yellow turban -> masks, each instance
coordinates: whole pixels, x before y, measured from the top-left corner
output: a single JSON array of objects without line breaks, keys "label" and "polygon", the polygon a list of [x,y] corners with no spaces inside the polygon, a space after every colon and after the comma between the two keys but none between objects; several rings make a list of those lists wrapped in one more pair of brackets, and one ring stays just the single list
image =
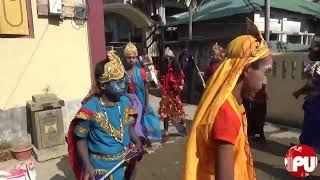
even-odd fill
[{"label": "yellow turban", "polygon": [[239,78],[243,71],[246,65],[265,57],[270,54],[268,47],[266,43],[257,29],[250,20],[248,24],[248,35],[239,36],[229,43],[226,50],[227,54],[227,59],[222,62],[211,78],[201,99],[196,113],[194,117],[192,126],[186,147],[184,177],[185,180],[195,180],[200,177],[198,173],[207,171],[200,168],[206,167],[207,170],[211,168],[214,172],[214,163],[213,159],[209,164],[201,164],[202,160],[207,159],[209,154],[213,151],[212,147],[211,132],[216,116],[220,108],[230,95],[237,83]]},{"label": "yellow turban", "polygon": [[137,48],[136,47],[133,43],[129,42],[126,46],[124,50],[124,55],[127,57],[134,56],[138,56]]}]

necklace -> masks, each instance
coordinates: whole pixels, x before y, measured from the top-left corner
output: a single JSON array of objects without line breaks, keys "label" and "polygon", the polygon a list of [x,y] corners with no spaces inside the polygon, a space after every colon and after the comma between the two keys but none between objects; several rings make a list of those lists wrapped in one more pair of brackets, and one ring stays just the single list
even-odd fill
[{"label": "necklace", "polygon": [[[111,128],[110,127],[111,133],[111,134],[115,134],[116,133],[120,134],[120,137],[119,138],[113,135],[114,139],[120,143],[123,144],[122,140],[123,138],[123,125],[121,119],[121,104],[118,102],[114,104],[118,105],[117,106],[119,118],[120,124],[120,128],[118,132],[117,129],[115,127]],[[108,115],[106,109],[109,106],[106,106],[104,102],[103,102],[101,98],[99,98],[99,103],[100,103],[102,107],[103,113],[108,124],[109,123],[112,127],[112,124],[110,124],[111,123],[107,121],[109,120]]]},{"label": "necklace", "polygon": [[99,101],[102,106],[102,108],[104,112],[105,117],[108,119],[107,116],[106,108],[109,107],[116,105],[117,105],[118,109],[119,120],[120,119],[121,119],[120,104],[121,103],[117,102],[112,105],[109,105],[109,106],[105,103],[103,101],[100,97],[99,100]]},{"label": "necklace", "polygon": [[133,69],[129,70],[128,69],[127,75],[130,80],[131,80],[132,76]]}]

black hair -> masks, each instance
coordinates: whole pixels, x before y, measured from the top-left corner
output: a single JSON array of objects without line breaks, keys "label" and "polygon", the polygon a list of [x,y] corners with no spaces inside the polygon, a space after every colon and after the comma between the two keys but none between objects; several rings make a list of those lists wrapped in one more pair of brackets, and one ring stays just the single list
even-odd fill
[{"label": "black hair", "polygon": [[181,66],[178,60],[174,59],[172,62],[173,70],[176,75],[179,75],[181,71]]},{"label": "black hair", "polygon": [[176,75],[179,75],[181,71],[181,66],[178,60],[175,59],[175,57],[166,57],[165,62],[165,72],[167,72],[167,66],[169,62],[169,58],[172,58],[171,64],[174,72]]},{"label": "black hair", "polygon": [[[312,61],[320,61],[320,41],[315,41],[311,47],[309,49],[310,54],[309,55],[309,59]],[[315,51],[315,50],[312,49],[314,48],[316,47],[319,49]]]},{"label": "black hair", "polygon": [[316,61],[320,61],[320,48],[319,50],[315,52],[315,55]]},{"label": "black hair", "polygon": [[[184,49],[179,56],[179,61],[181,68],[185,69],[185,67],[189,65],[185,64],[188,62],[188,63],[192,63],[193,65],[195,64],[194,59],[190,50],[186,49]],[[188,61],[185,60],[188,59]]]},{"label": "black hair", "polygon": [[313,43],[313,47],[317,47],[320,48],[320,41],[314,41]]}]

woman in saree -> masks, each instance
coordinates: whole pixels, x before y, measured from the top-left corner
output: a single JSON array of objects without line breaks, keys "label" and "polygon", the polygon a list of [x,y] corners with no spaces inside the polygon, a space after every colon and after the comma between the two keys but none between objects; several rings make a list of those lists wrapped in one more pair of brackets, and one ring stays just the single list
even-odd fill
[{"label": "woman in saree", "polygon": [[184,175],[185,180],[256,180],[252,158],[248,141],[247,128],[247,121],[244,108],[242,104],[244,98],[253,98],[258,91],[262,88],[262,85],[267,83],[267,79],[266,74],[272,69],[272,58],[267,44],[264,40],[254,23],[248,20],[248,34],[240,36],[231,41],[227,47],[226,53],[227,59],[223,61],[210,79],[205,91],[200,102],[194,118],[192,127],[186,147]]},{"label": "woman in saree", "polygon": [[[129,81],[128,96],[129,98],[136,108],[138,112],[138,117],[135,126],[136,132],[139,137],[143,138],[148,141],[161,141],[161,136],[160,121],[158,117],[153,110],[149,103],[149,99],[148,86],[147,78],[145,70],[141,66],[138,59],[138,52],[136,46],[130,42],[126,46],[124,50],[124,54],[129,68],[127,71],[129,77]],[[151,145],[149,142],[149,146]]]}]

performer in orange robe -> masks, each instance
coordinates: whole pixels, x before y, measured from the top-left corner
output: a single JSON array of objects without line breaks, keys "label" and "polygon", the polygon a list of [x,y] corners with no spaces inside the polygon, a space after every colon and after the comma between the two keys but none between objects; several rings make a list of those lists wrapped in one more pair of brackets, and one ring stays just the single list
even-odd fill
[{"label": "performer in orange robe", "polygon": [[264,40],[256,26],[248,19],[248,34],[240,36],[231,41],[228,46],[226,51],[227,59],[222,62],[211,78],[202,97],[195,115],[186,148],[185,158],[184,179],[189,180],[255,180],[256,178],[247,135],[247,121],[244,108],[242,104],[243,99],[248,98],[253,98],[258,91],[262,88],[262,85],[267,83],[266,73],[270,71],[272,67],[272,58],[267,44]]}]

